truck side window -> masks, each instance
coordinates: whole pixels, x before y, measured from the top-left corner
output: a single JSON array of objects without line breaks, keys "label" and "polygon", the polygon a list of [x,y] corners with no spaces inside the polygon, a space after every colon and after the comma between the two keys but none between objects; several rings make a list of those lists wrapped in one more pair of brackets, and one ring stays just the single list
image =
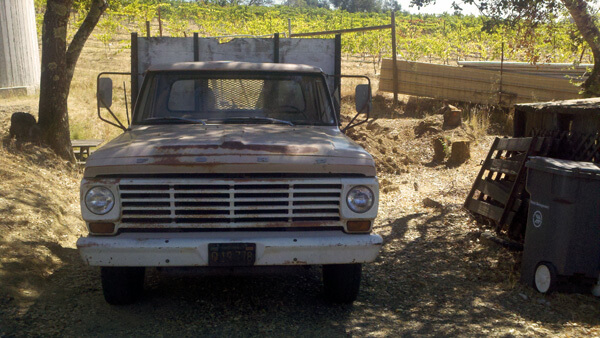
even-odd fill
[{"label": "truck side window", "polygon": [[191,111],[195,111],[195,80],[180,80],[173,83],[171,87],[170,93],[167,106],[169,111],[176,111],[180,112],[185,111],[189,112]]},{"label": "truck side window", "polygon": [[331,108],[327,101],[329,98],[325,91],[325,84],[320,80],[316,82],[322,85],[320,86],[312,86],[315,97],[315,99],[311,102],[315,102],[317,115],[315,118],[320,121],[327,124],[332,124],[336,121],[333,118],[333,113],[330,108]]},{"label": "truck side window", "polygon": [[296,108],[299,110],[305,110],[305,101],[301,86],[298,82],[294,81],[285,81],[276,81],[275,85],[277,88],[274,89],[277,94],[274,98],[275,108],[280,107],[287,107],[291,106]]}]

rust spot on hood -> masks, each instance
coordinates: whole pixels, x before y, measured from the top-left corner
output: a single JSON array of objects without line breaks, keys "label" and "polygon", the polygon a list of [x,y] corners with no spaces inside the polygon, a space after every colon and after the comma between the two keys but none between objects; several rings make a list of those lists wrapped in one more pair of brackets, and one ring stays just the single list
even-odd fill
[{"label": "rust spot on hood", "polygon": [[184,156],[166,155],[162,156],[157,156],[154,161],[149,164],[156,165],[164,165],[169,166],[173,165],[182,166],[188,166],[192,167],[202,165],[204,168],[213,167],[222,163],[209,163],[201,162],[203,163],[195,162],[187,162],[182,159],[186,158]]},{"label": "rust spot on hood", "polygon": [[86,181],[86,185],[94,185],[98,184],[107,185],[115,185],[120,183],[120,179],[102,178],[86,178],[87,182]]},{"label": "rust spot on hood", "polygon": [[157,147],[157,150],[166,152],[175,151],[216,149],[222,149],[246,151],[269,152],[283,154],[306,154],[317,153],[319,149],[314,146],[294,145],[260,144],[248,144],[238,141],[226,141],[219,145],[212,144],[206,145],[166,145]]},{"label": "rust spot on hood", "polygon": [[290,261],[288,260],[283,262],[283,265],[307,265],[307,262],[305,261],[296,260]]}]

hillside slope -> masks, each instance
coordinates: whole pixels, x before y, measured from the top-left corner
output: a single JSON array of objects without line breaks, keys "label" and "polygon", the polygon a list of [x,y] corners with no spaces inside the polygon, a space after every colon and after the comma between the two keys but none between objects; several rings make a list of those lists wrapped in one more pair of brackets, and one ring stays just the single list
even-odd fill
[{"label": "hillside slope", "polygon": [[[12,144],[7,147],[0,146],[0,303],[13,302],[20,305],[16,308],[23,310],[42,292],[46,278],[63,265],[63,258],[60,253],[61,248],[74,248],[75,240],[86,231],[85,225],[80,217],[79,206],[79,182],[81,174],[79,169],[59,159],[50,150],[26,144],[20,152]],[[20,106],[0,106],[0,137],[5,137],[11,112],[27,110]]]}]

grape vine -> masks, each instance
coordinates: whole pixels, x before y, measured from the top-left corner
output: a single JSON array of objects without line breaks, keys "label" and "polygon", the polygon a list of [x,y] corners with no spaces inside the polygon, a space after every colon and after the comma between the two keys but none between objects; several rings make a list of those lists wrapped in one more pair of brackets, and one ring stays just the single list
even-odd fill
[{"label": "grape vine", "polygon": [[[537,63],[563,62],[567,63],[592,62],[592,56],[572,23],[565,17],[548,18],[548,22],[534,30],[521,27],[498,27],[492,32],[482,30],[484,23],[480,17],[459,15],[413,15],[405,13],[396,13],[397,53],[400,59],[415,60],[448,64],[459,60],[500,60],[504,44],[504,56],[506,60]],[[111,43],[124,43],[110,40],[118,33],[138,32],[145,36],[147,20],[157,25],[157,11],[160,6],[165,36],[190,36],[196,31],[202,37],[245,35],[261,36],[279,33],[285,38],[288,33],[288,19],[291,19],[292,33],[299,33],[390,24],[390,13],[350,13],[345,11],[320,8],[294,8],[282,5],[272,6],[221,6],[199,2],[188,2],[176,1],[157,3],[140,0],[131,0],[122,5],[119,1],[112,2],[111,7],[98,25],[96,36],[110,52]],[[377,67],[382,58],[392,56],[390,29],[346,34],[342,35],[342,50],[343,54],[369,58]],[[81,23],[74,19],[74,28]],[[153,36],[158,35],[154,28]]]}]

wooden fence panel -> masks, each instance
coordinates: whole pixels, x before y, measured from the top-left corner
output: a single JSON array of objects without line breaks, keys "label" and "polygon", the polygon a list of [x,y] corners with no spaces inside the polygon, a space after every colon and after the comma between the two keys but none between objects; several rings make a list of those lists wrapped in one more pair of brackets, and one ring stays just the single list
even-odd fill
[{"label": "wooden fence panel", "polygon": [[571,63],[530,64],[525,62],[506,62],[502,63],[497,61],[458,61],[459,66],[472,68],[492,70],[498,71],[502,68],[504,72],[528,74],[541,75],[546,77],[565,78],[571,78],[581,80],[585,80],[587,77],[587,71],[593,68],[593,64],[583,64],[575,65]]},{"label": "wooden fence panel", "polygon": [[[476,103],[510,106],[516,103],[570,99],[580,97],[579,88],[575,86],[566,79],[559,79],[536,75],[505,72],[501,75],[499,71],[441,65],[403,61],[397,61],[398,71],[398,93]],[[393,60],[383,59],[379,91],[393,92]]]}]

